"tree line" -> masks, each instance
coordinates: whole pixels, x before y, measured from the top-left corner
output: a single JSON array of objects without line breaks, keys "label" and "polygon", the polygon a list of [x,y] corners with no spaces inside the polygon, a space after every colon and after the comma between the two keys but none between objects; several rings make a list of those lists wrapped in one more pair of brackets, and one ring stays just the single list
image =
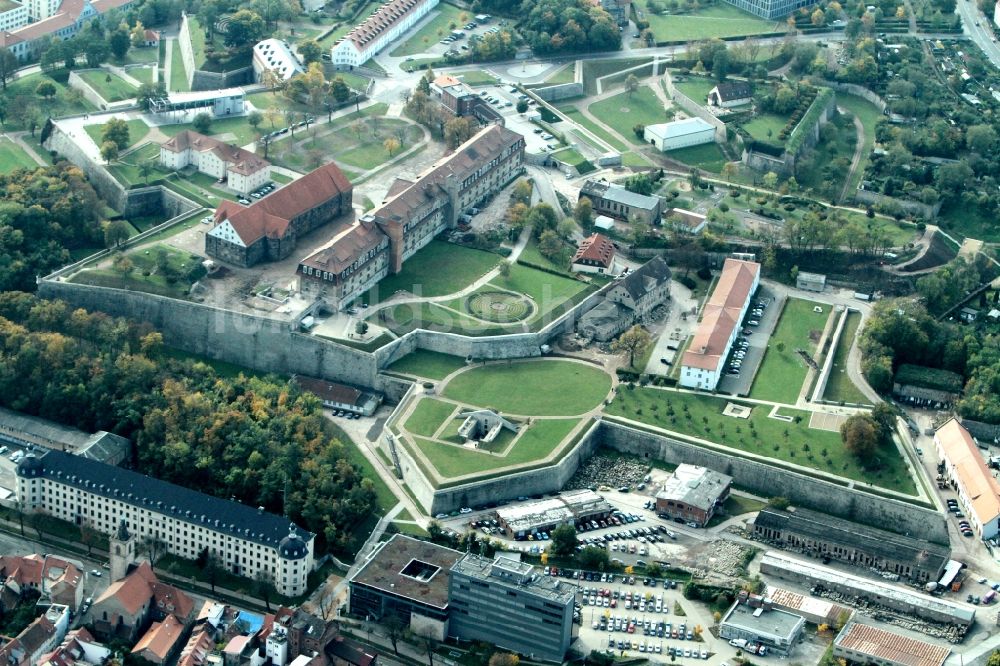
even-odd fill
[{"label": "tree line", "polygon": [[108,430],[135,441],[135,469],[163,480],[286,515],[292,520],[317,534],[317,549],[343,551],[350,547],[353,526],[365,521],[375,508],[374,485],[353,465],[333,425],[323,416],[319,399],[274,376],[223,378],[206,363],[171,356],[162,344],[162,336],[148,325],[70,307],[60,301],[47,301],[22,292],[0,293],[0,405],[88,431]]}]

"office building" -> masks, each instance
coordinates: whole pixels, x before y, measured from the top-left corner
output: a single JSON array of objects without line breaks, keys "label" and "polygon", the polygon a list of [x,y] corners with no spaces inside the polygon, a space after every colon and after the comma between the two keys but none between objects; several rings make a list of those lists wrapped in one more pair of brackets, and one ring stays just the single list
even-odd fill
[{"label": "office building", "polygon": [[856,622],[850,622],[844,626],[835,639],[833,645],[833,656],[854,664],[884,666],[943,666],[951,651],[945,646],[911,638],[895,632]]},{"label": "office building", "polygon": [[742,639],[753,645],[763,645],[770,651],[783,655],[788,655],[801,635],[805,624],[803,617],[774,607],[770,600],[741,591],[739,597],[722,619],[720,626],[720,637],[728,640]]},{"label": "office building", "polygon": [[715,127],[703,119],[695,117],[685,119],[645,126],[643,136],[644,140],[662,151],[666,151],[710,143],[715,140]]},{"label": "office building", "polygon": [[987,466],[971,434],[953,417],[935,432],[934,439],[939,459],[945,463],[945,474],[956,487],[960,502],[974,531],[984,540],[996,539],[1000,530],[1000,485]]},{"label": "office building", "polygon": [[503,649],[522,654],[533,660],[562,662],[572,640],[572,623],[575,595],[575,588],[557,579],[535,574],[532,565],[499,556],[492,560],[467,553],[452,568],[449,582],[451,613],[449,635],[462,640],[485,641]]},{"label": "office building", "polygon": [[279,592],[288,596],[303,594],[306,590],[308,572],[312,571],[314,535],[288,523],[283,517],[231,501],[204,494],[134,472],[59,451],[50,451],[41,456],[29,452],[18,464],[16,471],[16,497],[26,511],[44,513],[77,525],[86,525],[110,535],[119,531],[123,520],[127,530],[139,538],[152,538],[162,542],[167,552],[193,561],[205,549],[229,572],[249,578],[261,575],[270,576]]},{"label": "office building", "polygon": [[813,5],[809,0],[725,0],[736,7],[764,19],[771,20],[777,20],[785,17],[799,9]]},{"label": "office building", "polygon": [[764,507],[754,520],[752,531],[753,537],[784,549],[792,550],[816,557],[845,562],[868,569],[873,568],[894,574],[915,583],[924,583],[938,580],[950,558],[950,548],[882,530],[821,513],[796,507],[786,510]]},{"label": "office building", "polygon": [[655,498],[657,514],[663,517],[682,520],[703,527],[728,498],[732,482],[732,477],[707,468],[689,464],[680,464],[667,480]]},{"label": "office building", "polygon": [[579,526],[586,523],[604,520],[614,512],[614,507],[594,491],[583,489],[564,492],[553,498],[526,502],[515,505],[499,508],[496,513],[499,524],[509,536],[519,539],[540,532],[548,532],[560,525],[565,524]]},{"label": "office building", "polygon": [[727,258],[716,286],[703,308],[701,320],[681,360],[680,386],[714,391],[722,377],[724,366],[740,330],[740,325],[749,308],[752,296],[758,288],[760,277],[760,264],[750,261]]},{"label": "office building", "polygon": [[[50,40],[67,40],[75,36],[89,21],[114,9],[127,10],[132,4],[132,0],[52,0],[29,0],[20,10],[11,2],[0,16],[0,21],[16,27],[13,29],[0,29],[0,48],[6,48],[21,62],[40,55],[39,48],[50,43]],[[31,23],[16,25],[25,19]],[[26,15],[22,10],[26,7]]]}]

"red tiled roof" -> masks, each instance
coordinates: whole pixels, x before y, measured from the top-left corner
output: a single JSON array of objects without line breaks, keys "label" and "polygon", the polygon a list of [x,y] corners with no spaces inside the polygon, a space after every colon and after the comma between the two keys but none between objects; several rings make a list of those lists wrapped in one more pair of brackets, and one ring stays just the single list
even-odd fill
[{"label": "red tiled roof", "polygon": [[754,262],[731,259],[726,259],[720,278],[708,301],[703,308],[702,319],[683,357],[682,365],[701,369],[714,370],[719,367],[720,357],[727,352],[726,346],[739,322],[742,307],[750,297],[753,286],[761,266]]},{"label": "red tiled roof", "polygon": [[248,175],[270,166],[269,162],[253,153],[235,145],[229,144],[190,130],[186,130],[179,133],[165,142],[160,146],[171,152],[179,153],[189,149],[200,152],[210,151],[223,161],[229,164],[229,170],[244,175]]},{"label": "red tiled roof", "polygon": [[949,648],[910,638],[893,632],[880,629],[876,627],[855,622],[851,624],[835,640],[837,647],[859,653],[876,659],[880,662],[890,662],[912,666],[941,666],[950,654]]},{"label": "red tiled roof", "polygon": [[154,622],[150,628],[141,638],[132,650],[132,654],[136,654],[155,663],[163,663],[181,637],[184,628],[183,624],[170,614],[161,622]]},{"label": "red tiled roof", "polygon": [[611,266],[614,257],[615,249],[611,240],[602,234],[595,233],[582,241],[572,260],[574,264],[585,260],[591,262],[595,262],[607,268]]},{"label": "red tiled roof", "polygon": [[399,20],[420,8],[427,0],[390,0],[360,24],[351,30],[345,37],[353,42],[358,51],[362,51],[381,34],[391,29]]},{"label": "red tiled roof", "polygon": [[1000,484],[992,475],[970,433],[953,417],[936,431],[935,438],[947,459],[955,469],[955,473],[969,498],[980,525],[986,525],[1000,517]]},{"label": "red tiled roof", "polygon": [[262,237],[280,238],[284,235],[291,220],[309,210],[340,194],[349,194],[352,190],[352,185],[337,165],[332,162],[279,189],[272,194],[245,207],[230,201],[223,201],[215,212],[215,222],[227,219],[247,247]]}]

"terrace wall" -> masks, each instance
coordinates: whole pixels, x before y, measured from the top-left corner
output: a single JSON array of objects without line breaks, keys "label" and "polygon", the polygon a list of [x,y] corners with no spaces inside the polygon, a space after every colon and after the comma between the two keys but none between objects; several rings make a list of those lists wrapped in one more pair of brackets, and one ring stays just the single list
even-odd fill
[{"label": "terrace wall", "polygon": [[556,102],[567,99],[584,96],[584,84],[580,82],[559,84],[532,89],[533,92],[540,98],[547,102]]}]

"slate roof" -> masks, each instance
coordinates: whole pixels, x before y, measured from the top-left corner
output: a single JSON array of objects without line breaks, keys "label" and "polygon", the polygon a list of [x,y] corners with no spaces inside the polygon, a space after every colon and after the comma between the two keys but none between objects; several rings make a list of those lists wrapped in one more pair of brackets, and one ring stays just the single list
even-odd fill
[{"label": "slate roof", "polygon": [[278,189],[273,193],[246,206],[228,200],[221,203],[214,216],[216,223],[228,220],[245,245],[249,246],[263,237],[279,238],[284,236],[291,220],[341,194],[350,196],[353,188],[350,182],[336,164],[331,162]]},{"label": "slate roof", "polygon": [[[275,548],[290,531],[288,518],[258,510],[246,505],[205,494],[135,472],[58,451],[49,451],[40,458],[43,476],[64,484],[196,525]],[[313,534],[296,527],[298,534],[307,542],[313,538]]]},{"label": "slate roof", "polygon": [[306,266],[319,271],[325,271],[339,275],[372,250],[376,248],[388,238],[377,226],[369,222],[361,221],[338,232],[331,241],[300,262],[298,272],[302,273],[302,268]]},{"label": "slate roof", "polygon": [[724,102],[740,99],[748,98],[752,96],[752,87],[748,82],[740,81],[727,81],[729,82],[719,83],[714,89],[721,101]]},{"label": "slate roof", "polygon": [[634,208],[649,210],[654,210],[660,203],[659,197],[634,193],[619,185],[593,180],[589,180],[584,183],[579,195],[594,198],[600,198],[618,203]]},{"label": "slate roof", "polygon": [[618,286],[626,290],[634,301],[639,301],[648,293],[664,282],[669,281],[671,277],[671,271],[661,256],[656,256],[638,268],[632,271],[619,281]]},{"label": "slate roof", "polygon": [[242,175],[248,175],[270,166],[269,162],[251,152],[232,144],[229,144],[191,130],[186,130],[179,133],[162,144],[161,147],[171,152],[178,153],[189,149],[199,152],[212,152],[221,160],[229,165],[228,169]]},{"label": "slate roof", "polygon": [[572,260],[574,264],[585,260],[590,262],[594,262],[608,268],[613,262],[615,250],[612,240],[601,234],[595,233],[582,241]]}]

